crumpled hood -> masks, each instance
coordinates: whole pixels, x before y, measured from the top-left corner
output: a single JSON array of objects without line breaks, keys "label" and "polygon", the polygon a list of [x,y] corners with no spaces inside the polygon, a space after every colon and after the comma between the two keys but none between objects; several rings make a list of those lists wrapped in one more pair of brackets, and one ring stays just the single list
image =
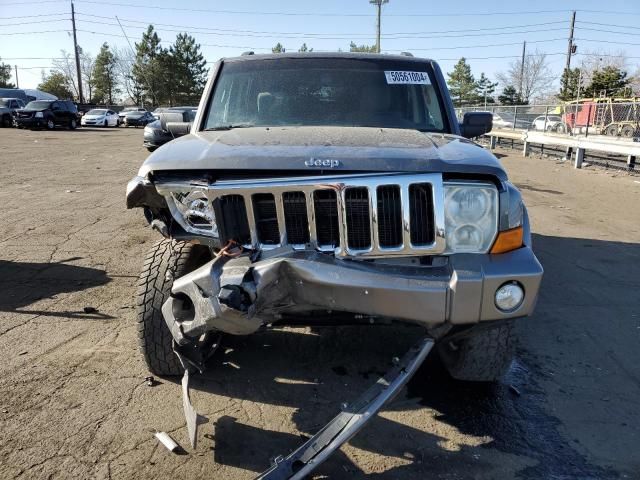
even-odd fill
[{"label": "crumpled hood", "polygon": [[[149,156],[139,171],[140,176],[146,176],[149,172],[167,170],[214,170],[218,169],[267,170],[317,170],[338,174],[342,171],[385,172],[441,172],[487,174],[506,180],[508,176],[494,155],[469,140],[453,135],[420,132],[415,130],[362,127],[252,127],[220,131],[199,132],[182,137],[164,146]],[[310,160],[338,160],[330,163],[334,167],[327,167],[327,162],[309,166]]]}]

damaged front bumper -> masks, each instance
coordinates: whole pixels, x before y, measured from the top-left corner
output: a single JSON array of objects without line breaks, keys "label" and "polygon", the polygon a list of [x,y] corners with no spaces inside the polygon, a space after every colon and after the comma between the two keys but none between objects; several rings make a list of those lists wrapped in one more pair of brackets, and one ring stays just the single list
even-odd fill
[{"label": "damaged front bumper", "polygon": [[[174,281],[172,295],[163,305],[162,313],[178,345],[184,345],[206,332],[214,330],[236,335],[251,334],[263,326],[281,321],[284,315],[303,315],[315,312],[347,312],[367,317],[403,321],[432,327],[445,323],[456,325],[526,316],[533,312],[543,271],[530,247],[523,247],[511,252],[497,255],[473,254],[459,254],[437,258],[442,261],[433,265],[403,265],[338,259],[315,251],[292,251],[272,252],[268,258],[253,262],[248,255],[235,258],[220,256],[194,271]],[[506,312],[497,308],[494,301],[496,291],[507,282],[517,282],[526,293],[519,308]]]}]

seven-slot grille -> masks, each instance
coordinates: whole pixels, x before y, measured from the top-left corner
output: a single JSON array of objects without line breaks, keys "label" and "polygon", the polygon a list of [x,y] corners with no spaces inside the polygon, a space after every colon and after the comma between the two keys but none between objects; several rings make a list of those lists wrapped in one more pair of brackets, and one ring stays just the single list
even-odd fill
[{"label": "seven-slot grille", "polygon": [[441,177],[436,174],[404,175],[303,178],[279,180],[217,182],[209,187],[209,198],[219,205],[217,222],[228,237],[222,240],[233,239],[249,247],[267,249],[287,244],[297,248],[310,247],[343,255],[371,255],[440,253],[445,245],[437,239],[444,218],[437,218],[443,208],[435,209],[434,198],[443,203]]}]

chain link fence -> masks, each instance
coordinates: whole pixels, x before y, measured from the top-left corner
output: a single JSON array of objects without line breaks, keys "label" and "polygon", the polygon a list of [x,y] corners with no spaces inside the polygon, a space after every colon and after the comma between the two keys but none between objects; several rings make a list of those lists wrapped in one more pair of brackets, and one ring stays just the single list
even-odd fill
[{"label": "chain link fence", "polygon": [[612,138],[619,138],[636,139],[640,137],[640,98],[619,100],[607,98],[601,99],[588,99],[554,105],[511,105],[461,107],[456,109],[460,121],[466,111],[490,111],[493,115],[493,130],[515,130],[544,132],[550,134],[574,136],[604,136]]}]

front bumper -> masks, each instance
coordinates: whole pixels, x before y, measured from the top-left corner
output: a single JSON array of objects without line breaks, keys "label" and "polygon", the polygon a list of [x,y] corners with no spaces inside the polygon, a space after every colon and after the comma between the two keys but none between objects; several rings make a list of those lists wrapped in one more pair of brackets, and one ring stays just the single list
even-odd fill
[{"label": "front bumper", "polygon": [[46,127],[47,123],[46,119],[42,118],[20,118],[18,116],[15,120],[16,125],[19,127],[33,128],[34,127]]},{"label": "front bumper", "polygon": [[[232,259],[218,257],[190,274],[175,280],[171,297],[163,304],[162,313],[177,342],[183,344],[207,331],[216,330],[239,335],[252,333],[265,325],[278,322],[284,314],[303,315],[312,312],[346,312],[413,323],[431,327],[446,323],[456,325],[526,316],[533,313],[543,272],[542,267],[529,247],[524,247],[501,255],[461,254],[444,257],[441,266],[408,266],[336,259],[332,256],[313,251],[285,252],[253,263],[247,256]],[[499,310],[494,303],[495,292],[503,283],[517,281],[525,291],[524,301],[516,310],[506,313]]]}]

